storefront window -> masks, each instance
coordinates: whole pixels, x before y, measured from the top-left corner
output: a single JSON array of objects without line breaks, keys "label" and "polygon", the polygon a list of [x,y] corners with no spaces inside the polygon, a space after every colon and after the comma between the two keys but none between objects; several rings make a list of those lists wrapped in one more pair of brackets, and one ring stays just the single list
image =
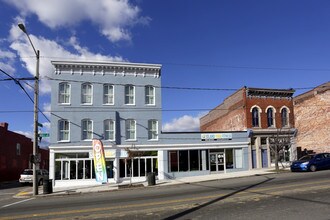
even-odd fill
[{"label": "storefront window", "polygon": [[147,173],[154,172],[157,176],[158,174],[158,169],[157,158],[155,157],[141,157],[139,158],[134,158],[133,160],[127,159],[121,159],[119,160],[120,168],[119,173],[120,171],[120,176],[121,178],[130,177],[131,169],[132,167],[133,177],[142,177],[147,175]]},{"label": "storefront window", "polygon": [[200,170],[199,167],[199,151],[197,150],[190,150],[189,152],[190,156],[189,154],[190,158],[189,158],[190,160],[190,170],[193,171]]},{"label": "storefront window", "polygon": [[226,169],[232,169],[234,168],[233,159],[233,149],[226,149],[225,156],[226,154]]},{"label": "storefront window", "polygon": [[169,172],[184,172],[189,171],[208,170],[209,168],[208,160],[209,154],[208,150],[182,150],[180,151],[169,151]]},{"label": "storefront window", "polygon": [[93,163],[92,159],[89,158],[89,153],[70,153],[66,154],[62,153],[57,153],[59,154],[55,154],[55,180],[69,180],[84,179],[88,179],[95,178],[95,176],[93,170]]},{"label": "storefront window", "polygon": [[133,175],[134,177],[138,177],[139,175],[139,159],[134,159],[133,162]]},{"label": "storefront window", "polygon": [[172,172],[177,172],[178,170],[178,151],[169,151],[169,160],[170,164],[169,171]]}]

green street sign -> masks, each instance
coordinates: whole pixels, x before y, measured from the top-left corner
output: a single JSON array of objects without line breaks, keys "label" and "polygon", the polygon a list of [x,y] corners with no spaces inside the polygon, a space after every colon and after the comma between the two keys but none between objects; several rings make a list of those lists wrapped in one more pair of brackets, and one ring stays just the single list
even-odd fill
[{"label": "green street sign", "polygon": [[49,133],[41,133],[40,132],[39,137],[49,137],[50,136]]},{"label": "green street sign", "polygon": [[39,123],[37,123],[39,127],[43,127],[43,124],[42,124],[38,122]]}]

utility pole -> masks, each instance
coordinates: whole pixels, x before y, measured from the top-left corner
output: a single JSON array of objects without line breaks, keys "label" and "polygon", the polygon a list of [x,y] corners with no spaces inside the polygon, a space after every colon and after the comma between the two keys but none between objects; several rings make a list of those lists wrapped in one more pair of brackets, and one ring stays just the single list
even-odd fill
[{"label": "utility pole", "polygon": [[18,26],[27,36],[36,56],[36,71],[34,89],[34,131],[33,152],[33,194],[34,196],[38,195],[38,181],[37,166],[39,163],[40,157],[39,159],[38,152],[38,117],[39,89],[39,65],[40,51],[35,49],[35,48],[24,25],[25,24],[19,23]]}]

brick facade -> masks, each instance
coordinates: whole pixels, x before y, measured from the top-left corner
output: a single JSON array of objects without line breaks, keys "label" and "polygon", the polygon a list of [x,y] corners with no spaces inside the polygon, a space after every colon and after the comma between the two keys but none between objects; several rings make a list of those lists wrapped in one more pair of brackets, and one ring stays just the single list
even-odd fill
[{"label": "brick facade", "polygon": [[[267,114],[266,112],[268,107],[272,107],[274,109],[275,119],[275,126],[270,129],[286,127],[293,128],[294,126],[294,112],[292,98],[293,90],[280,90],[262,89],[248,88],[244,87],[225,99],[225,101],[200,119],[200,125],[201,131],[234,131],[252,129],[269,129],[267,122]],[[256,128],[252,126],[252,115],[251,108],[257,106],[261,109],[260,116],[260,126]],[[284,107],[288,109],[288,118],[289,126],[282,126],[281,117],[281,111]],[[254,91],[251,93],[248,91]]]},{"label": "brick facade", "polygon": [[[25,137],[25,136],[8,130],[8,123],[0,123],[0,182],[7,181],[18,180],[20,175],[23,170],[31,166],[29,162],[29,157],[32,153],[33,147],[33,143],[30,138]],[[40,167],[43,168],[48,169],[49,154],[49,150],[40,149],[39,152],[41,155],[42,162],[41,160]]]},{"label": "brick facade", "polygon": [[330,82],[324,84],[319,86],[312,90],[298,96],[294,98],[295,120],[295,125],[298,131],[296,139],[296,145],[303,149],[312,150],[315,152],[330,152]]}]

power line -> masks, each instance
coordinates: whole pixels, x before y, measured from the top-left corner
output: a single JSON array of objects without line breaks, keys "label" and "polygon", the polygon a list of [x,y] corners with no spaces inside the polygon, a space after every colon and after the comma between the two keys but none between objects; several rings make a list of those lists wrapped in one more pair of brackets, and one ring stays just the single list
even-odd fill
[{"label": "power line", "polygon": [[[192,90],[211,91],[236,91],[242,88],[210,88],[190,87],[185,87],[165,86],[153,86],[156,88],[163,89],[167,89],[186,90]],[[102,85],[107,83],[96,81],[92,81],[76,80],[60,79],[56,79],[46,76],[45,75],[44,79],[49,80],[64,82],[70,82],[83,83],[102,84]],[[301,90],[309,90],[317,88],[315,87],[300,87],[298,88],[290,88],[288,89]],[[111,85],[124,86],[125,86],[129,84],[117,83],[110,83]],[[147,85],[142,85],[134,84],[134,86],[139,87],[144,87]],[[330,86],[327,86],[323,85],[325,86],[321,86],[318,88],[330,88]]]},{"label": "power line", "polygon": [[[299,68],[279,67],[270,67],[246,66],[226,65],[209,64],[195,63],[185,63],[165,62],[151,62],[147,61],[144,63],[161,63],[162,65],[183,66],[196,67],[213,68],[234,69],[240,69],[261,70],[266,70],[287,71],[311,71],[326,72],[330,72],[330,69],[326,68]],[[82,60],[80,57],[74,58],[68,58],[47,56],[40,56],[40,58],[49,59],[58,59],[66,61],[77,60],[81,61]],[[93,60],[89,59],[89,61],[98,62],[110,62],[112,61],[106,60]],[[25,57],[20,57],[23,58],[35,58],[31,56],[27,56]]]},{"label": "power line", "polygon": [[[19,80],[13,77],[0,68],[0,71],[6,75],[18,85],[24,92],[28,97],[33,104],[34,104],[34,101],[31,96],[30,96],[26,90],[22,85]],[[50,121],[46,115],[39,109],[39,106],[38,109],[48,122],[50,122]],[[32,86],[27,83],[24,84],[26,84],[32,87]]]}]

